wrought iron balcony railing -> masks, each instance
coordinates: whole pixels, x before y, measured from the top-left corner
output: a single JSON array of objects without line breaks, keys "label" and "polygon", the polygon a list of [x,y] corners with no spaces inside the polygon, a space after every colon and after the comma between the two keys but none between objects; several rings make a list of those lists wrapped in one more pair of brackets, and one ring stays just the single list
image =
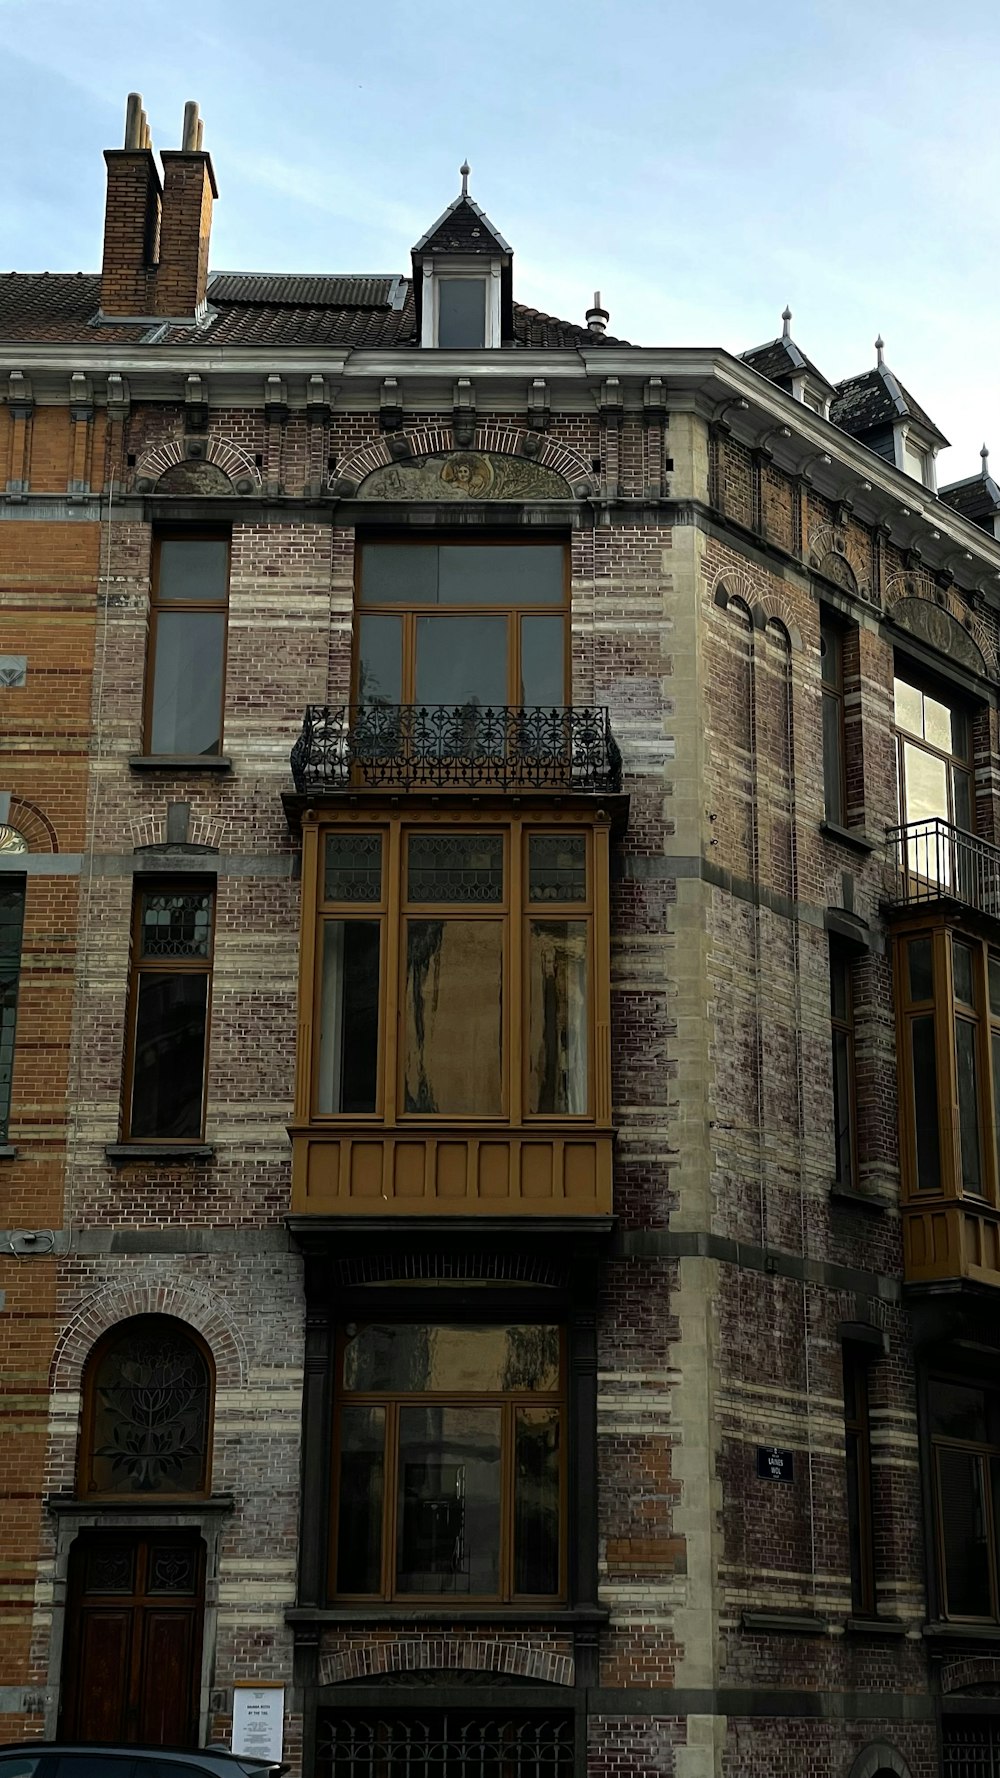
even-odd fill
[{"label": "wrought iron balcony railing", "polygon": [[476,704],[414,706],[370,704],[359,706],[308,706],[301,734],[291,753],[291,766],[296,789],[303,794],[352,788],[544,790],[613,793],[621,789],[621,758],[605,708],[480,706]]},{"label": "wrought iron balcony railing", "polygon": [[1000,919],[1000,848],[937,817],[890,829],[887,836],[891,874],[887,898],[895,906],[919,905],[942,900],[956,901],[972,909]]}]

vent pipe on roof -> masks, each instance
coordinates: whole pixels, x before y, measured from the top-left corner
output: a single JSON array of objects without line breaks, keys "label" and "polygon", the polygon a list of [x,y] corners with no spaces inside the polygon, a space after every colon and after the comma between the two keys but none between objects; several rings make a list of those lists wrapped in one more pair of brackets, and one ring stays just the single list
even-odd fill
[{"label": "vent pipe on roof", "polygon": [[143,108],[141,94],[133,92],[128,95],[125,126],[124,149],[129,150],[139,150],[152,147],[151,135],[146,113]]},{"label": "vent pipe on roof", "polygon": [[600,292],[596,291],[594,295],[594,304],[586,313],[585,320],[589,331],[596,336],[604,336],[609,318],[609,312],[601,306]]}]

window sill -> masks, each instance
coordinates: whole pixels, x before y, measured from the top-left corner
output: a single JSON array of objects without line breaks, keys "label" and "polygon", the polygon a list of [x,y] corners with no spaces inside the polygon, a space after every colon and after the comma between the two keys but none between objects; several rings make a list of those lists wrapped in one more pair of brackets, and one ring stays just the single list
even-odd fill
[{"label": "window sill", "polygon": [[284,1612],[285,1621],[294,1626],[321,1624],[383,1624],[387,1622],[439,1624],[498,1622],[524,1624],[561,1624],[570,1625],[603,1624],[609,1620],[609,1609],[600,1607],[577,1608],[556,1602],[550,1608],[497,1603],[487,1601],[478,1606],[456,1605],[446,1609],[438,1606],[383,1603],[374,1606],[340,1607],[291,1607]]},{"label": "window sill", "polygon": [[128,766],[135,771],[159,771],[183,774],[199,771],[222,773],[232,770],[232,758],[224,755],[137,755],[128,757]]},{"label": "window sill", "polygon": [[851,1616],[846,1620],[845,1629],[848,1634],[863,1636],[883,1636],[899,1638],[907,1636],[909,1626],[897,1619],[883,1619]]},{"label": "window sill", "polygon": [[868,855],[878,849],[878,842],[872,840],[860,829],[846,828],[834,822],[822,820],[819,825],[821,831],[827,838],[846,845],[864,855]]},{"label": "window sill", "polygon": [[954,1645],[972,1644],[988,1642],[994,1645],[1000,1643],[1000,1625],[992,1624],[958,1623],[934,1621],[923,1624],[922,1635],[927,1642]]},{"label": "window sill", "polygon": [[214,1494],[202,1497],[176,1497],[149,1495],[96,1496],[88,1498],[67,1494],[45,1496],[44,1505],[50,1513],[67,1517],[78,1516],[132,1514],[144,1516],[160,1513],[172,1515],[197,1515],[232,1513],[235,1509],[235,1497],[230,1494]]},{"label": "window sill", "polygon": [[834,1182],[829,1189],[829,1196],[832,1202],[880,1215],[885,1213],[886,1205],[879,1199],[868,1193]]},{"label": "window sill", "polygon": [[106,1145],[105,1150],[106,1158],[114,1164],[127,1164],[131,1162],[158,1162],[166,1166],[209,1161],[215,1158],[215,1148],[211,1144],[151,1144],[126,1142]]},{"label": "window sill", "polygon": [[810,1635],[824,1635],[828,1628],[826,1621],[810,1613],[791,1611],[758,1611],[746,1610],[741,1613],[741,1627],[745,1630],[753,1630],[778,1633]]}]

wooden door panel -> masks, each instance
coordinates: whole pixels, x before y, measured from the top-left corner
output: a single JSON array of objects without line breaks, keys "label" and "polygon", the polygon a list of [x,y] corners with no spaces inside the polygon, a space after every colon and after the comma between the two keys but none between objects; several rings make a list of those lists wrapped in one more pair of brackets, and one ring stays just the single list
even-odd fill
[{"label": "wooden door panel", "polygon": [[147,1609],[143,1615],[144,1646],[138,1691],[140,1700],[137,1741],[157,1745],[184,1745],[197,1739],[197,1721],[192,1721],[196,1679],[193,1669],[197,1640],[195,1614],[191,1609]]},{"label": "wooden door panel", "polygon": [[91,1741],[114,1741],[120,1738],[126,1713],[133,1619],[132,1608],[118,1606],[107,1608],[87,1608],[81,1611],[77,1623],[77,1647],[73,1678],[72,1719],[64,1731],[67,1738]]}]

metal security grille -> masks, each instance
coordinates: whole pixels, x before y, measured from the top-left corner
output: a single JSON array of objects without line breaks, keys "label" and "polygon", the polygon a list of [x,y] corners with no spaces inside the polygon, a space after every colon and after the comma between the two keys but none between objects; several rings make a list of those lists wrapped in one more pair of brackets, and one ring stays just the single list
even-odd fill
[{"label": "metal security grille", "polygon": [[1000,1778],[1000,1718],[987,1717],[965,1718],[944,1722],[942,1778]]},{"label": "metal security grille", "polygon": [[505,1718],[464,1711],[416,1712],[394,1715],[329,1714],[319,1721],[317,1771],[321,1778],[559,1778],[560,1773],[569,1778],[573,1764],[573,1723],[569,1716],[514,1715]]}]

